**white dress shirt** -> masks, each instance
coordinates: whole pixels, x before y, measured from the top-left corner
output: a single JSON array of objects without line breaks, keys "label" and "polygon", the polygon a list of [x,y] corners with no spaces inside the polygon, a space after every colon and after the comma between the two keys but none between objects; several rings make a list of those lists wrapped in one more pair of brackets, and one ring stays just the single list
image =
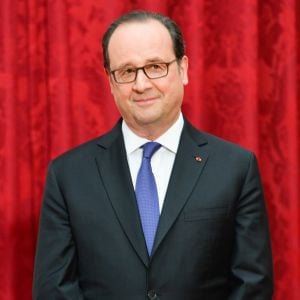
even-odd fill
[{"label": "white dress shirt", "polygon": [[[173,166],[179,143],[180,138],[184,123],[182,114],[180,112],[180,115],[176,122],[162,135],[154,141],[163,145],[152,155],[151,162],[152,169],[156,182],[158,194],[160,212],[161,212],[163,205],[169,181]],[[135,187],[138,172],[141,164],[143,150],[141,146],[150,141],[137,135],[129,128],[123,119],[122,126],[122,131],[124,138],[125,145],[129,167],[133,184]]]}]

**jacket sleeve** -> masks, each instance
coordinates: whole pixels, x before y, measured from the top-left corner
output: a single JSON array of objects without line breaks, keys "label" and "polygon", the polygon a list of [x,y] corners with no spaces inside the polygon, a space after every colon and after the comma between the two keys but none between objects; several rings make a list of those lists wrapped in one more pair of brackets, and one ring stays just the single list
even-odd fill
[{"label": "jacket sleeve", "polygon": [[71,229],[67,206],[60,188],[58,184],[54,169],[52,164],[50,164],[47,177],[41,213],[36,257],[35,264],[33,288],[33,299],[36,300],[67,300],[65,299],[79,300],[84,299],[80,288],[78,280],[77,261],[76,248]]},{"label": "jacket sleeve", "polygon": [[255,156],[251,154],[247,173],[245,177],[236,211],[235,228],[235,235],[234,248],[231,265],[232,287],[232,292],[228,300],[272,300],[273,286],[272,263],[270,241],[266,211],[263,192],[259,173],[257,163]]}]

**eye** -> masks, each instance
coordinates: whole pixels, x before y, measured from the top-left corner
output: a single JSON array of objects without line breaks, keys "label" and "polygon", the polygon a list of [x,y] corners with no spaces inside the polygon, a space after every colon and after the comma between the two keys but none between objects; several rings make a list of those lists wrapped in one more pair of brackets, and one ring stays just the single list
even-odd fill
[{"label": "eye", "polygon": [[119,73],[122,75],[129,75],[135,72],[135,69],[133,68],[125,68],[127,69],[123,69],[119,70]]},{"label": "eye", "polygon": [[153,76],[164,74],[166,70],[166,65],[163,63],[152,63],[154,64],[149,64],[145,66],[145,71],[146,71],[148,75]]},{"label": "eye", "polygon": [[161,64],[155,63],[157,64],[151,64],[147,65],[147,69],[153,71],[159,71],[163,70],[163,65]]},{"label": "eye", "polygon": [[132,68],[128,68],[127,70],[126,68],[124,72],[128,74],[134,73],[135,71],[136,70]]},{"label": "eye", "polygon": [[126,79],[127,80],[128,78],[131,79],[133,75],[134,77],[135,75],[136,69],[131,67],[127,67],[129,68],[120,69],[115,72],[115,76],[118,78]]}]

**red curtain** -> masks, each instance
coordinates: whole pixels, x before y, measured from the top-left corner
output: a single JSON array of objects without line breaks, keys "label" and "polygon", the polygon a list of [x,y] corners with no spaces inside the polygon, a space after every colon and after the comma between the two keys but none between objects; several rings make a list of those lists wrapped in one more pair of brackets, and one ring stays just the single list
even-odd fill
[{"label": "red curtain", "polygon": [[74,0],[1,0],[0,7],[0,300],[31,300],[32,273],[40,206],[47,164],[49,160],[71,147],[103,133],[111,127],[118,117],[102,65],[100,45],[101,36],[109,23],[119,15],[132,9],[147,9],[164,13],[175,19],[182,29],[185,37],[190,64],[189,75],[190,82],[187,86],[183,110],[186,115],[197,127],[245,146],[254,151],[258,156],[265,190],[272,238],[276,292],[274,300],[300,300],[300,206],[299,202],[300,186],[299,164],[300,128],[299,102],[300,98],[300,3],[296,0],[135,0],[128,1]]}]

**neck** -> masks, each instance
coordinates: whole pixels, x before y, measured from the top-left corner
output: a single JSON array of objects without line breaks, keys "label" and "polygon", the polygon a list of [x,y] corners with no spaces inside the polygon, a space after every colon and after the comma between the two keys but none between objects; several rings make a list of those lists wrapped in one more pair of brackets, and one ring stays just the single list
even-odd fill
[{"label": "neck", "polygon": [[161,135],[169,129],[169,127],[165,128],[148,128],[150,127],[144,128],[139,128],[131,127],[129,124],[128,126],[135,134],[148,140],[153,141],[160,137]]},{"label": "neck", "polygon": [[156,124],[158,123],[152,124],[153,123],[145,124],[133,124],[126,122],[127,126],[137,135],[141,137],[145,138],[151,141],[155,140],[165,133],[178,119],[180,112],[175,119],[171,122],[162,124]]}]

